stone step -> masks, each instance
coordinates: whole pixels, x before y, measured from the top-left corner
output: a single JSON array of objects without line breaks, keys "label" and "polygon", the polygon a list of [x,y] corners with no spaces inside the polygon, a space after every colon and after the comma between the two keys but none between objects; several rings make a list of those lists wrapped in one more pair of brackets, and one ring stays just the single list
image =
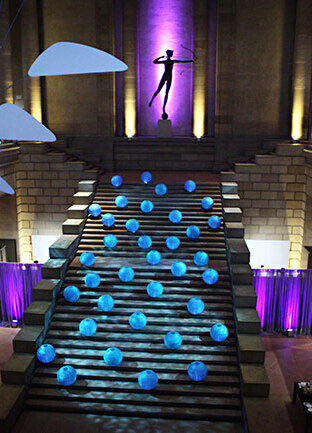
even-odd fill
[{"label": "stone step", "polygon": [[235,172],[238,173],[248,173],[253,171],[257,166],[256,164],[252,163],[235,163]]},{"label": "stone step", "polygon": [[248,364],[240,363],[241,368],[242,376],[243,395],[249,397],[268,397],[270,389],[270,385],[267,373],[263,365]]},{"label": "stone step", "polygon": [[237,307],[248,308],[256,308],[257,298],[253,285],[238,285],[233,287],[235,298],[234,297],[236,309]]},{"label": "stone step", "polygon": [[[229,259],[232,264],[249,264],[250,258],[250,253],[246,243],[244,239],[230,238],[228,236],[227,241]],[[226,223],[226,227],[227,225],[229,223]]]},{"label": "stone step", "polygon": [[72,160],[74,161],[68,160],[66,163],[70,172],[71,170],[76,171],[83,171],[85,167],[85,162],[77,160]]},{"label": "stone step", "polygon": [[54,300],[60,288],[61,284],[61,280],[59,279],[42,279],[36,285],[33,289],[32,292],[32,297],[33,301],[50,301],[50,302]]},{"label": "stone step", "polygon": [[236,173],[233,171],[221,171],[221,181],[224,182],[235,182],[236,178]]},{"label": "stone step", "polygon": [[26,394],[26,389],[24,386],[10,385],[0,384],[0,429],[1,433],[9,433],[14,425],[18,417],[22,410],[24,402],[24,398]]},{"label": "stone step", "polygon": [[78,190],[81,192],[94,192],[96,188],[97,182],[98,181],[92,180],[83,180],[78,183]]},{"label": "stone step", "polygon": [[45,335],[45,331],[44,327],[39,325],[35,326],[25,325],[18,334],[14,337],[13,342],[13,346],[14,352],[21,353],[27,353],[34,354],[39,346],[41,345],[44,339]]},{"label": "stone step", "polygon": [[88,210],[89,206],[87,205],[73,205],[68,208],[67,213],[69,219],[85,219],[88,214]]},{"label": "stone step", "polygon": [[239,195],[235,194],[224,194],[222,195],[223,201],[223,206],[226,207],[239,207],[240,198]]},{"label": "stone step", "polygon": [[78,205],[90,205],[91,201],[92,203],[92,199],[93,193],[91,192],[77,192],[73,197],[73,204]]},{"label": "stone step", "polygon": [[51,259],[64,258],[73,258],[73,256],[78,246],[80,236],[76,235],[61,235],[49,248],[49,254]]},{"label": "stone step", "polygon": [[71,219],[67,219],[62,225],[62,230],[64,235],[75,234],[79,234],[82,230],[84,226],[85,220],[83,219],[77,219],[69,218]]},{"label": "stone step", "polygon": [[67,267],[67,260],[65,259],[49,259],[48,261],[44,263],[41,270],[42,272],[42,278],[51,279],[62,279],[65,275]]},{"label": "stone step", "polygon": [[240,351],[241,361],[243,363],[249,363],[264,364],[265,356],[265,349],[260,335],[238,334],[238,339]]},{"label": "stone step", "polygon": [[236,315],[237,321],[238,333],[245,334],[259,334],[260,332],[261,326],[259,317],[255,308],[236,308]]},{"label": "stone step", "polygon": [[36,357],[34,354],[22,353],[13,353],[9,360],[2,366],[1,371],[1,377],[2,383],[6,384],[17,385],[23,385],[29,383],[30,379],[35,367]]},{"label": "stone step", "polygon": [[225,194],[237,194],[238,190],[238,184],[235,182],[222,182],[221,185],[222,189],[222,193]]},{"label": "stone step", "polygon": [[231,266],[232,276],[232,280],[234,285],[244,285],[253,284],[253,272],[249,265],[250,264],[243,265],[245,264],[232,264]]},{"label": "stone step", "polygon": [[274,164],[275,159],[276,161],[276,156],[274,155],[256,155],[255,159],[255,163],[259,165],[270,165]]},{"label": "stone step", "polygon": [[244,236],[244,227],[242,223],[240,222],[226,222],[225,225],[226,232],[227,238],[243,238]]},{"label": "stone step", "polygon": [[89,169],[91,170],[83,170],[83,172],[81,174],[81,179],[84,180],[96,180],[98,177],[98,170],[94,169]]},{"label": "stone step", "polygon": [[23,316],[25,325],[42,325],[46,328],[54,310],[54,302],[42,301],[33,301],[26,309]]},{"label": "stone step", "polygon": [[227,222],[241,222],[242,220],[242,210],[238,207],[224,207],[223,209],[224,221]]}]

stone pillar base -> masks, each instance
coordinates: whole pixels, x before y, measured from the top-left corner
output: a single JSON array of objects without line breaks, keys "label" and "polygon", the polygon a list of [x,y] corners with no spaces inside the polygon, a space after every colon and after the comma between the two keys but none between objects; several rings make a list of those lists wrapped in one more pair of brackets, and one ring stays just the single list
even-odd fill
[{"label": "stone pillar base", "polygon": [[172,129],[171,120],[164,120],[160,119],[159,121],[158,119],[158,134],[157,134],[159,138],[165,138],[172,137]]}]

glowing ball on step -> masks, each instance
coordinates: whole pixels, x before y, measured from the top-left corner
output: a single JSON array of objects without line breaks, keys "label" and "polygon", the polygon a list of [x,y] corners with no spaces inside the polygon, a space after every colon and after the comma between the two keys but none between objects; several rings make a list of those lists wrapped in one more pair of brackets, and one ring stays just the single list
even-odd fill
[{"label": "glowing ball on step", "polygon": [[218,229],[219,228],[221,224],[221,220],[219,216],[216,215],[212,215],[208,220],[208,224],[210,228],[214,229]]},{"label": "glowing ball on step", "polygon": [[108,248],[114,248],[117,244],[117,238],[116,236],[112,234],[109,234],[105,236],[103,242],[104,240],[104,245]]},{"label": "glowing ball on step", "polygon": [[172,210],[169,215],[169,220],[173,223],[179,223],[182,219],[182,213],[178,210]]},{"label": "glowing ball on step", "polygon": [[101,213],[101,206],[98,204],[94,204],[96,203],[89,205],[89,213],[94,217],[98,217]]},{"label": "glowing ball on step", "polygon": [[115,219],[113,214],[109,213],[105,213],[102,218],[102,222],[104,226],[109,227],[113,226],[115,222]]},{"label": "glowing ball on step", "polygon": [[138,246],[143,249],[147,249],[151,247],[152,243],[152,241],[150,237],[146,235],[142,235],[144,236],[140,236],[138,240]]},{"label": "glowing ball on step", "polygon": [[196,188],[196,184],[193,180],[189,180],[187,181],[186,181],[184,185],[184,189],[188,192],[193,192]]},{"label": "glowing ball on step", "polygon": [[187,266],[184,264],[186,263],[180,262],[179,261],[174,263],[171,266],[171,271],[173,275],[177,277],[181,277],[185,274],[187,270]]},{"label": "glowing ball on step", "polygon": [[79,325],[79,330],[81,334],[87,337],[94,335],[97,329],[97,325],[95,321],[93,319],[87,318],[81,321]]},{"label": "glowing ball on step", "polygon": [[225,341],[227,338],[229,333],[227,328],[224,324],[218,323],[214,325],[213,325],[210,331],[210,335],[213,340],[219,342]]},{"label": "glowing ball on step", "polygon": [[80,259],[81,264],[88,267],[93,266],[93,265],[95,261],[95,257],[93,253],[89,252],[85,252],[81,254]]},{"label": "glowing ball on step", "polygon": [[165,184],[157,184],[155,188],[155,192],[157,195],[162,196],[166,194],[167,190],[167,188]]},{"label": "glowing ball on step", "polygon": [[91,273],[86,274],[84,278],[85,285],[90,288],[97,288],[100,283],[100,278],[99,274],[98,274],[94,272],[89,272]]},{"label": "glowing ball on step", "polygon": [[208,197],[205,197],[201,200],[201,204],[202,208],[207,210],[211,208],[212,208],[213,204],[214,204],[214,200],[210,197],[206,196]]},{"label": "glowing ball on step", "polygon": [[160,263],[161,259],[161,255],[158,251],[154,250],[150,251],[149,251],[146,256],[147,262],[151,265],[158,265]]},{"label": "glowing ball on step", "polygon": [[60,368],[57,373],[57,379],[60,384],[65,386],[69,386],[73,384],[76,380],[77,379],[77,375],[76,371],[73,367],[69,366],[64,366]]},{"label": "glowing ball on step", "polygon": [[180,241],[178,237],[174,236],[171,236],[167,238],[166,241],[167,248],[171,250],[174,250],[178,248],[180,244]]},{"label": "glowing ball on step", "polygon": [[167,333],[164,338],[164,342],[165,346],[169,349],[176,349],[180,347],[182,343],[182,336],[177,332],[175,331],[171,331]]},{"label": "glowing ball on step", "polygon": [[151,212],[153,209],[153,203],[149,200],[144,200],[143,202],[142,200],[140,207],[142,212],[147,213]]},{"label": "glowing ball on step", "polygon": [[65,299],[69,302],[75,302],[79,299],[80,293],[79,289],[75,286],[69,286],[65,288],[63,294]]},{"label": "glowing ball on step", "polygon": [[126,228],[129,232],[134,233],[139,229],[139,222],[135,219],[129,219],[126,223]]},{"label": "glowing ball on step", "polygon": [[146,316],[141,312],[135,312],[131,314],[129,318],[129,323],[132,328],[136,330],[138,330],[142,329],[146,326],[147,320]]},{"label": "glowing ball on step", "polygon": [[125,267],[120,268],[118,274],[119,277],[121,281],[125,282],[129,282],[133,279],[135,274],[132,268],[127,266],[123,266]]},{"label": "glowing ball on step", "polygon": [[190,378],[194,381],[200,381],[204,379],[206,377],[207,373],[207,368],[205,364],[203,362],[199,361],[195,361],[191,363],[188,368],[188,374]]},{"label": "glowing ball on step", "polygon": [[219,276],[218,272],[214,269],[206,269],[203,273],[202,278],[203,276],[203,281],[208,285],[210,285],[215,284],[218,280]]},{"label": "glowing ball on step", "polygon": [[121,176],[120,175],[116,175],[111,178],[111,184],[116,187],[120,187],[122,185],[123,181]]},{"label": "glowing ball on step", "polygon": [[147,286],[147,292],[149,296],[154,297],[159,297],[162,295],[163,291],[163,285],[160,283],[156,281],[151,281]]},{"label": "glowing ball on step", "polygon": [[186,233],[189,239],[195,239],[199,237],[200,233],[200,229],[195,225],[192,225],[187,228]]},{"label": "glowing ball on step", "polygon": [[49,344],[44,344],[40,346],[37,351],[37,357],[41,363],[50,363],[55,357],[55,350],[53,346]]},{"label": "glowing ball on step", "polygon": [[141,174],[141,179],[144,184],[148,184],[152,179],[152,174],[150,172],[146,171]]},{"label": "glowing ball on step", "polygon": [[190,313],[190,314],[195,315],[201,314],[204,310],[205,306],[203,301],[201,299],[197,298],[192,298],[188,301],[187,308]]},{"label": "glowing ball on step", "polygon": [[198,266],[203,266],[207,265],[209,258],[207,253],[202,251],[199,251],[195,253],[194,258],[194,263]]},{"label": "glowing ball on step", "polygon": [[111,347],[107,349],[104,354],[104,360],[107,365],[113,367],[120,365],[121,361],[122,363],[123,356],[121,350],[115,347]]},{"label": "glowing ball on step", "polygon": [[107,312],[112,310],[114,306],[114,300],[111,296],[106,294],[107,295],[102,295],[98,300],[97,305],[98,303],[98,308],[102,311]]},{"label": "glowing ball on step", "polygon": [[116,197],[115,202],[116,206],[119,208],[125,208],[127,206],[128,200],[127,202],[127,197],[122,195],[120,195]]},{"label": "glowing ball on step", "polygon": [[145,390],[150,390],[154,388],[155,388],[158,382],[158,377],[156,373],[154,371],[150,370],[145,370],[141,372],[138,377],[138,382],[141,388]]}]

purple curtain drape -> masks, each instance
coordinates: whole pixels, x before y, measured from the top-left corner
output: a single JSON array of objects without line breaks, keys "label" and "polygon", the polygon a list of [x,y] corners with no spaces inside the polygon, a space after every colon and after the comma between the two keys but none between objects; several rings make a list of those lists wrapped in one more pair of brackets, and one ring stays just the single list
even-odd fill
[{"label": "purple curtain drape", "polygon": [[254,285],[257,296],[257,310],[260,318],[263,331],[274,333],[280,333],[285,332],[290,329],[295,330],[298,335],[308,335],[312,334],[312,270],[254,270]]},{"label": "purple curtain drape", "polygon": [[0,263],[0,319],[3,321],[21,320],[25,310],[32,300],[32,289],[41,279],[41,269],[42,265],[38,264],[5,263]]}]

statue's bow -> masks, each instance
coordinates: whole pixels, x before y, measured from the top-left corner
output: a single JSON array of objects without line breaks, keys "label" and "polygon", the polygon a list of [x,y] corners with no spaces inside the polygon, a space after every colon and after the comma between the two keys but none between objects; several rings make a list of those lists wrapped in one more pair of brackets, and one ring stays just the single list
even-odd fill
[{"label": "statue's bow", "polygon": [[[195,51],[191,49],[186,47],[182,44],[180,44],[182,48],[187,50],[191,52],[193,56],[193,61],[196,61],[197,59],[197,57]],[[180,76],[181,75],[185,72],[189,70],[191,68],[192,64],[184,70],[180,72]]]}]

